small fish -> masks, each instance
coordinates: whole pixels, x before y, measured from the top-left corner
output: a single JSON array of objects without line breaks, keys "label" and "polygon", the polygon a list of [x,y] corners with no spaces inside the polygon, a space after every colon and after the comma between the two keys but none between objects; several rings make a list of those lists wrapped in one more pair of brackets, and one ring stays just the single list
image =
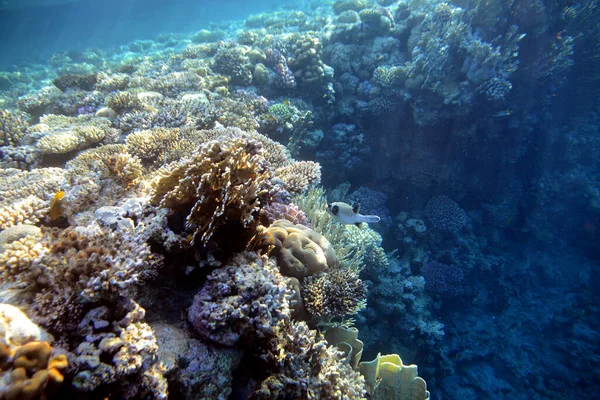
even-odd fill
[{"label": "small fish", "polygon": [[51,203],[49,212],[50,220],[54,221],[61,217],[64,211],[63,199],[65,195],[65,192],[61,190],[61,191],[56,192]]},{"label": "small fish", "polygon": [[375,215],[363,215],[359,214],[360,204],[356,203],[352,205],[342,202],[335,202],[333,203],[327,204],[327,212],[331,214],[337,221],[343,224],[354,224],[360,227],[360,223],[375,223],[380,221],[380,217]]}]

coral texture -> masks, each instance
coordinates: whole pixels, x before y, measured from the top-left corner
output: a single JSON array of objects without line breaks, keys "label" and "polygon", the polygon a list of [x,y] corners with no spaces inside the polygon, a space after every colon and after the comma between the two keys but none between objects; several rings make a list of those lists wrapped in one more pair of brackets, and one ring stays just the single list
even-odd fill
[{"label": "coral texture", "polygon": [[252,225],[256,224],[255,216],[258,211],[271,174],[267,162],[262,155],[261,144],[247,139],[227,139],[218,141],[210,141],[200,146],[196,154],[190,158],[167,166],[158,171],[159,177],[154,183],[152,203],[172,210],[186,216],[186,227],[193,231],[194,239],[205,244],[217,230],[228,223],[241,224],[244,229],[252,230]]},{"label": "coral texture", "polygon": [[242,253],[237,255],[225,266],[218,269],[211,273],[199,294],[194,298],[194,302],[188,313],[190,321],[199,334],[222,345],[232,346],[241,340],[249,342],[275,336],[274,328],[280,320],[288,318],[285,311],[289,308],[286,296],[286,281],[277,271],[274,265],[252,253]]}]

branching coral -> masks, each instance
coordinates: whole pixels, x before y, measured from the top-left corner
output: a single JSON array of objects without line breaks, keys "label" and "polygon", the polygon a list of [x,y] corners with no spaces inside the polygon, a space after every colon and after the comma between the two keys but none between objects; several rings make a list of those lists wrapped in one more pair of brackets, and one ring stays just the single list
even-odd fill
[{"label": "branching coral", "polygon": [[348,269],[337,269],[324,273],[308,277],[303,281],[301,291],[305,309],[314,317],[329,318],[342,317],[346,315],[354,314],[366,305],[366,286],[355,271]]},{"label": "branching coral", "polygon": [[256,216],[269,182],[270,172],[267,161],[263,158],[260,143],[247,139],[227,139],[219,141],[210,141],[200,146],[196,154],[188,159],[174,163],[160,169],[153,186],[152,203],[172,210],[186,216],[186,228],[193,230],[194,238],[205,244],[218,229],[228,224],[239,224],[244,229],[251,229],[256,223]]},{"label": "branching coral", "polygon": [[41,168],[30,171],[23,171],[15,169],[10,169],[0,170],[0,205],[6,206],[18,201],[22,200],[26,197],[32,195],[44,200],[48,195],[52,195],[59,190],[64,182],[64,170],[60,168]]},{"label": "branching coral", "polygon": [[163,369],[157,358],[158,347],[154,333],[149,325],[141,322],[146,312],[140,306],[131,300],[127,300],[110,309],[104,306],[90,310],[81,321],[76,334],[82,339],[71,358],[74,365],[73,386],[80,392],[110,395],[118,395],[126,399],[146,398],[151,399],[167,399],[167,383],[163,373]]},{"label": "branching coral", "polygon": [[328,347],[326,340],[318,340],[315,335],[315,331],[311,331],[304,322],[281,321],[278,326],[278,338],[269,342],[265,354],[260,358],[265,369],[270,372],[267,378],[257,383],[256,388],[250,399],[271,399],[275,398],[304,399],[320,398],[325,399],[363,399],[365,395],[365,387],[364,378],[347,364],[341,361],[340,352],[334,347]]},{"label": "branching coral", "polygon": [[7,110],[0,110],[0,146],[17,146],[23,141],[28,125],[27,121],[24,115]]},{"label": "branching coral", "polygon": [[321,168],[318,163],[311,161],[300,161],[288,166],[280,168],[276,170],[275,176],[283,181],[285,189],[293,194],[297,194],[301,193],[313,185],[319,184],[321,179]]}]

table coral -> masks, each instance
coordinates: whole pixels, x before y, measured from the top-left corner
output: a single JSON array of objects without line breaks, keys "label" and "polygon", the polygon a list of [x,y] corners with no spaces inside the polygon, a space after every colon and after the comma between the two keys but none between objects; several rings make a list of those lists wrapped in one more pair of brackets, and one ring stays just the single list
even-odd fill
[{"label": "table coral", "polygon": [[48,195],[52,195],[59,190],[64,181],[64,170],[60,168],[42,168],[29,171],[25,171],[14,169],[8,169],[0,170],[0,205],[5,206],[23,199],[28,196],[33,195],[41,199],[45,199]]},{"label": "table coral", "polygon": [[111,135],[110,121],[106,118],[98,117],[90,115],[83,115],[76,117],[68,117],[60,115],[45,115],[40,118],[40,123],[31,127],[32,131],[41,133],[42,137],[36,143],[37,147],[45,154],[62,154],[89,147],[103,140],[107,135]]},{"label": "table coral", "polygon": [[22,224],[34,225],[45,218],[48,214],[49,208],[49,203],[38,198],[38,197],[31,195],[20,201],[18,201],[9,205],[0,207],[0,230],[2,230]]}]

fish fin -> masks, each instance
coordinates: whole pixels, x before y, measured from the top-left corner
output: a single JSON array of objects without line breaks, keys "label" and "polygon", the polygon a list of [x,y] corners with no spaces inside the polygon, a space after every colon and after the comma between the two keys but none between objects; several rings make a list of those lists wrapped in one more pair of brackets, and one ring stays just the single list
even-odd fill
[{"label": "fish fin", "polygon": [[360,210],[360,203],[356,202],[354,204],[353,202],[352,209],[355,214],[358,214]]},{"label": "fish fin", "polygon": [[361,228],[361,224],[362,223],[358,222],[354,224],[356,227]]}]

